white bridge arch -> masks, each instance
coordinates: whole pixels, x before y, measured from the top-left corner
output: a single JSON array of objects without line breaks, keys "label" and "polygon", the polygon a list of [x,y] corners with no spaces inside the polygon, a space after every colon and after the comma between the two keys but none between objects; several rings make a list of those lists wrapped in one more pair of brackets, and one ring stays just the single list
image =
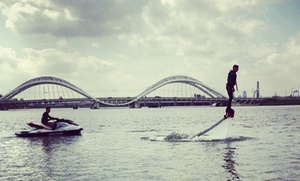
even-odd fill
[{"label": "white bridge arch", "polygon": [[164,86],[168,84],[175,83],[181,83],[190,85],[200,90],[212,98],[226,98],[226,97],[216,91],[211,88],[210,88],[198,80],[188,76],[178,75],[176,76],[171,76],[163,79],[154,84],[138,95],[137,98],[138,99],[158,89],[159,88]]},{"label": "white bridge arch", "polygon": [[129,102],[116,104],[112,103],[108,103],[103,101],[101,101],[90,95],[78,87],[74,85],[69,82],[62,79],[50,76],[44,76],[31,79],[25,82],[7,94],[0,98],[0,101],[6,101],[14,97],[14,96],[31,87],[42,84],[54,84],[66,87],[86,97],[95,101],[95,107],[99,107],[99,103],[108,106],[125,106],[133,103],[138,101],[139,99],[164,86],[168,84],[177,83],[181,83],[190,85],[200,90],[212,98],[217,98],[226,99],[226,97],[211,88],[210,88],[198,80],[191,77],[180,75],[176,75],[178,76],[171,76],[163,79],[154,84],[142,92]]},{"label": "white bridge arch", "polygon": [[41,76],[43,77],[39,77],[31,79],[23,83],[7,94],[0,98],[0,101],[3,101],[8,100],[12,98],[16,95],[22,92],[27,89],[37,85],[46,84],[54,84],[66,87],[88,98],[96,100],[94,97],[83,91],[83,90],[76,86],[62,79],[50,76]]}]

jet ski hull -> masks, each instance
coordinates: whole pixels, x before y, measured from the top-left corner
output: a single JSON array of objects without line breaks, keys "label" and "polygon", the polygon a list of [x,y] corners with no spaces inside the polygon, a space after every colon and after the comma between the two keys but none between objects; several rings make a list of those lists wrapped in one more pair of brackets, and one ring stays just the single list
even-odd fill
[{"label": "jet ski hull", "polygon": [[16,136],[21,137],[37,137],[54,136],[68,136],[77,135],[81,135],[82,128],[78,128],[80,129],[72,130],[56,131],[47,130],[31,131],[22,131],[15,133]]}]

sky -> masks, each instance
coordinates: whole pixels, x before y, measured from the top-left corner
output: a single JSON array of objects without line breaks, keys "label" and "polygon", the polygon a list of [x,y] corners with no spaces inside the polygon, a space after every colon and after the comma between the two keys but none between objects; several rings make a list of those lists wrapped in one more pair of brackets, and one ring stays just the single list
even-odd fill
[{"label": "sky", "polygon": [[238,64],[240,68],[237,79],[239,92],[246,91],[251,95],[256,88],[257,80],[260,84],[260,93],[263,97],[291,95],[291,91],[298,90],[300,85],[299,69],[300,65],[300,1],[296,0],[194,0],[87,0],[83,1],[61,0],[0,0],[0,70],[1,74],[0,83],[0,94],[4,95],[25,81],[41,76],[54,76],[65,80],[79,87],[88,93],[96,97],[117,96],[136,96],[148,87],[162,79],[175,75],[184,75],[192,77],[226,96],[225,86],[227,79],[227,75],[234,64]]}]

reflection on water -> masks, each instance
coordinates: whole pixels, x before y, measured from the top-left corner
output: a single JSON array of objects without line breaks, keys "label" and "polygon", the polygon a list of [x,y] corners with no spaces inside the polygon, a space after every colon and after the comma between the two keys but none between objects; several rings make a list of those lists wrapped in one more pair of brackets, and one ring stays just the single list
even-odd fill
[{"label": "reflection on water", "polygon": [[224,159],[225,163],[222,166],[229,175],[227,178],[227,180],[239,180],[240,178],[240,177],[235,168],[235,167],[237,164],[235,160],[235,149],[237,148],[230,146],[230,142],[227,142],[225,150],[226,150],[225,154],[224,155]]},{"label": "reflection on water", "polygon": [[214,143],[221,142],[226,144],[224,156],[223,154],[223,160],[226,162],[222,164],[222,167],[226,170],[224,171],[230,175],[227,176],[227,180],[240,180],[240,176],[237,171],[236,168],[237,163],[236,163],[235,159],[236,153],[235,154],[236,147],[230,145],[234,142],[240,141],[244,141],[252,139],[251,137],[246,137],[240,136],[235,138],[233,137],[224,138],[220,139],[190,139],[188,135],[172,132],[172,133],[168,135],[163,138],[163,136],[158,136],[154,138],[145,137],[141,137],[141,139],[146,140],[154,141],[173,142],[201,142]]},{"label": "reflection on water", "polygon": [[[22,138],[17,139],[23,139],[28,141],[28,147],[32,149],[27,150],[36,153],[32,158],[36,160],[32,163],[36,164],[31,166],[37,168],[34,170],[39,177],[40,178],[54,178],[55,174],[62,172],[66,168],[61,168],[61,163],[67,160],[64,157],[68,156],[70,159],[72,156],[72,149],[76,143],[80,138],[80,136],[55,136],[51,137],[44,137]],[[30,155],[30,153],[24,153],[24,155]]]}]

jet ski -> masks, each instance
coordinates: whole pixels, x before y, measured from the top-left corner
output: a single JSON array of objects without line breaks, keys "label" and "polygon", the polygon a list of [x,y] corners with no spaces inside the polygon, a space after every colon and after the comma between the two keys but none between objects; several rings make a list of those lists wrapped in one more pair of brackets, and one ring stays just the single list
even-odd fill
[{"label": "jet ski", "polygon": [[27,124],[30,128],[30,129],[22,131],[15,133],[16,136],[21,137],[30,137],[49,136],[68,135],[80,135],[83,128],[82,128],[77,124],[71,120],[65,119],[56,119],[56,127],[54,130],[50,127],[41,124],[37,124],[32,122],[27,123]]}]

